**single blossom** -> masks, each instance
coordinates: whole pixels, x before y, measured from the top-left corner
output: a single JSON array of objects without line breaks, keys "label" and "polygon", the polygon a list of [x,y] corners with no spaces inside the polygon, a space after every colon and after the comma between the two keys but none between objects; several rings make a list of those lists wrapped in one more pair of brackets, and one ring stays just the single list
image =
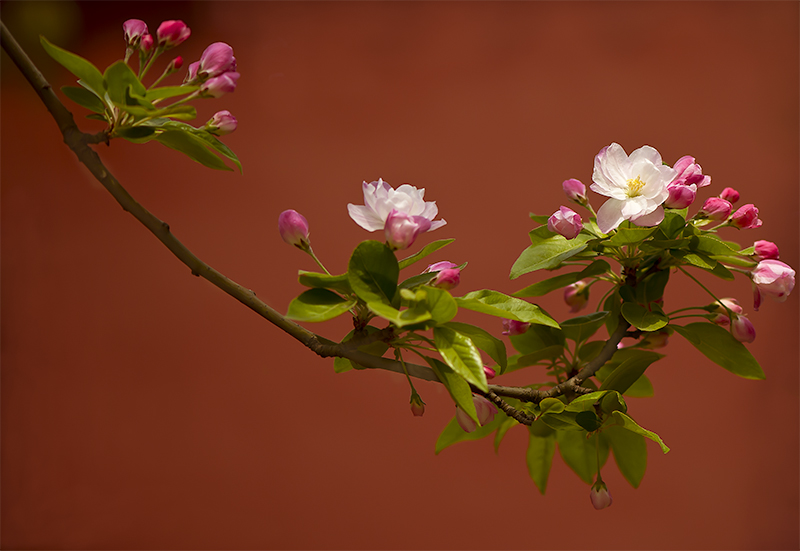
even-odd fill
[{"label": "single blossom", "polygon": [[202,94],[215,98],[221,97],[224,94],[233,92],[237,86],[237,82],[240,76],[239,72],[227,72],[206,81],[202,86],[200,90]]},{"label": "single blossom", "polygon": [[765,295],[778,302],[783,302],[787,299],[795,284],[795,271],[788,265],[778,260],[762,260],[751,273],[754,295],[754,308],[757,312],[762,302]]},{"label": "single blossom", "polygon": [[612,498],[605,483],[599,480],[592,486],[590,493],[590,499],[594,508],[598,510],[603,509],[612,505]]},{"label": "single blossom", "polygon": [[413,216],[422,216],[431,222],[429,231],[433,231],[446,224],[445,220],[433,221],[439,212],[435,202],[427,202],[423,199],[425,190],[416,188],[408,184],[404,184],[394,189],[385,181],[381,179],[369,183],[363,182],[364,205],[347,204],[350,217],[360,226],[370,232],[383,230],[390,212],[394,210]]},{"label": "single blossom", "polygon": [[594,170],[592,178],[594,183],[589,187],[594,191],[609,198],[600,208],[597,213],[597,225],[604,234],[618,227],[623,220],[629,220],[638,226],[655,226],[663,220],[664,214],[662,205],[669,195],[667,187],[676,176],[676,171],[662,163],[661,155],[651,146],[644,146],[634,151],[629,157],[619,144],[614,143],[601,150],[595,158]]},{"label": "single blossom", "polygon": [[439,271],[437,275],[431,280],[430,285],[445,290],[451,290],[460,284],[460,270],[457,268],[447,268]]},{"label": "single blossom", "polygon": [[[472,398],[475,406],[480,426],[484,426],[492,421],[498,410],[495,405],[488,401],[485,397],[473,394]],[[460,427],[466,432],[472,432],[476,430],[478,426],[472,418],[458,406],[456,406],[456,419]]]},{"label": "single blossom", "polygon": [[226,135],[231,133],[236,130],[238,123],[236,118],[227,110],[223,110],[214,114],[212,118],[206,123],[205,127],[207,131],[218,136]]},{"label": "single blossom", "polygon": [[295,210],[290,209],[282,212],[279,216],[279,231],[282,238],[286,243],[297,247],[302,250],[306,250],[310,247],[309,234],[309,226],[306,218]]},{"label": "single blossom", "polygon": [[751,229],[760,227],[762,225],[762,221],[758,217],[758,209],[752,204],[747,204],[737,209],[731,216],[731,225],[740,229]]},{"label": "single blossom", "polygon": [[496,375],[496,371],[492,368],[488,366],[484,366],[484,372],[487,379],[493,379]]},{"label": "single blossom", "polygon": [[756,336],[755,328],[750,320],[745,315],[738,315],[733,322],[731,330],[734,337],[739,341],[749,343],[754,341]]},{"label": "single blossom", "polygon": [[581,217],[577,213],[566,207],[561,206],[559,210],[554,213],[548,220],[548,229],[554,233],[558,233],[569,240],[575,238],[583,228]]},{"label": "single blossom", "polygon": [[431,222],[426,218],[422,216],[413,216],[397,210],[393,209],[389,214],[386,220],[385,227],[385,238],[390,247],[395,250],[401,250],[406,249],[411,246],[419,235],[429,230],[431,226]]},{"label": "single blossom", "polygon": [[158,44],[166,49],[174,47],[188,39],[191,34],[191,30],[183,21],[177,20],[169,20],[161,23],[157,30]]},{"label": "single blossom", "polygon": [[668,189],[669,194],[664,204],[665,208],[680,209],[688,207],[693,203],[696,197],[697,189],[696,184],[683,185],[677,184],[669,184]]},{"label": "single blossom", "polygon": [[698,214],[699,217],[705,218],[718,221],[727,219],[729,217],[732,210],[732,205],[727,200],[716,197],[711,197],[706,200]]},{"label": "single blossom", "polygon": [[237,64],[231,46],[223,42],[216,42],[206,48],[200,58],[198,67],[196,73],[202,78],[212,78],[228,72],[236,72],[237,68]]},{"label": "single blossom", "polygon": [[124,38],[128,46],[132,48],[138,47],[143,36],[148,35],[148,28],[145,22],[137,19],[129,19],[123,23]]},{"label": "single blossom", "polygon": [[502,326],[503,328],[502,335],[509,336],[514,336],[524,334],[528,329],[530,327],[530,323],[514,320],[502,318]]},{"label": "single blossom", "polygon": [[567,197],[572,201],[582,205],[586,204],[587,200],[586,191],[586,187],[583,183],[576,179],[567,179],[562,184],[562,188]]},{"label": "single blossom", "polygon": [[575,313],[584,308],[588,302],[589,298],[588,284],[585,280],[581,280],[566,287],[564,293],[564,300],[567,305],[570,306],[570,312]]},{"label": "single blossom", "polygon": [[739,200],[740,196],[739,192],[732,188],[727,187],[722,190],[719,197],[728,201],[732,204],[735,204]]},{"label": "single blossom", "polygon": [[711,184],[711,176],[703,175],[701,166],[695,162],[695,158],[690,156],[683,156],[675,164],[673,168],[677,174],[673,183],[684,185],[695,184],[699,187],[704,187]]},{"label": "single blossom", "polygon": [[776,244],[772,242],[764,240],[759,240],[754,243],[754,255],[757,261],[766,260],[770,259],[775,260],[779,259],[779,250]]},{"label": "single blossom", "polygon": [[425,409],[425,404],[417,393],[413,392],[411,397],[410,404],[411,411],[414,416],[423,416]]}]

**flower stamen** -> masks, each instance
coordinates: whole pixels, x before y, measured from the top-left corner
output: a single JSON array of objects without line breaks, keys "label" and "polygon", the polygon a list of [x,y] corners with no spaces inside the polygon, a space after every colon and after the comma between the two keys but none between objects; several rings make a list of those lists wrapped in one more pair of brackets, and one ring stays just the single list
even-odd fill
[{"label": "flower stamen", "polygon": [[639,175],[634,179],[628,179],[627,182],[628,191],[627,192],[627,197],[632,198],[641,195],[641,189],[645,186],[646,182],[641,181]]}]

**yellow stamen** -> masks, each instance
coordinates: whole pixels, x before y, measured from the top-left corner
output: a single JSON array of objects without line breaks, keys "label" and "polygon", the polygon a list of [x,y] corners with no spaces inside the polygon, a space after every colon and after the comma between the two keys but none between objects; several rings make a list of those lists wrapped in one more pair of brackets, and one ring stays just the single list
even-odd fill
[{"label": "yellow stamen", "polygon": [[635,179],[631,179],[627,180],[628,191],[627,193],[628,197],[636,197],[640,195],[641,189],[645,186],[646,182],[641,181],[638,175]]}]

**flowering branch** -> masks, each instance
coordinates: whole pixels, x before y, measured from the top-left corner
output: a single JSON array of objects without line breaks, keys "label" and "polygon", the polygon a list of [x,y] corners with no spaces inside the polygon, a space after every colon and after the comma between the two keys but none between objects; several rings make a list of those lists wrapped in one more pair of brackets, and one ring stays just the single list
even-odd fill
[{"label": "flowering branch", "polygon": [[[45,78],[16,41],[4,24],[0,22],[2,47],[32,86],[56,122],[67,145],[121,206],[141,223],[185,265],[191,270],[192,275],[202,277],[299,341],[321,357],[340,356],[356,362],[365,367],[403,373],[403,366],[398,362],[359,351],[355,348],[365,343],[341,345],[318,335],[289,320],[257,297],[255,293],[222,274],[201,260],[173,235],[167,223],[159,219],[134,199],[104,165],[97,154],[88,144],[102,143],[101,134],[90,134],[79,131],[72,114],[60,101]],[[425,380],[439,381],[433,371],[428,367],[407,363],[408,375]]]}]

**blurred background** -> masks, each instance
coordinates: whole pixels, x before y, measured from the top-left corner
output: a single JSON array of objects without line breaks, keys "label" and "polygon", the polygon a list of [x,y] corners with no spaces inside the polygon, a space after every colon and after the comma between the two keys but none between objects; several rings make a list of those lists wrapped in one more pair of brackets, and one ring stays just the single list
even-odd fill
[{"label": "blurred background", "polygon": [[[610,459],[603,473],[615,500],[611,509],[593,510],[587,486],[556,457],[545,497],[539,494],[525,469],[526,430],[513,428],[496,455],[489,440],[458,444],[434,456],[434,442],[454,410],[441,386],[422,382],[417,386],[428,405],[424,418],[411,417],[405,378],[383,371],[334,374],[332,366],[185,268],[95,182],[67,148],[39,99],[2,53],[2,402],[1,544],[4,549],[256,549],[260,548],[399,549],[794,549],[798,548],[798,294],[753,313],[748,279],[731,282],[698,276],[722,296],[738,297],[756,328],[758,338],[749,347],[768,375],[765,382],[741,380],[714,364],[674,334],[663,359],[648,370],[656,396],[628,401],[633,416],[673,448],[667,456],[648,441],[649,466],[639,490],[629,487]],[[172,52],[189,64],[213,41],[232,44],[241,75],[236,93],[198,103],[198,126],[222,108],[239,118],[239,130],[224,139],[243,161],[244,173],[213,171],[155,143],[136,145],[119,140],[96,147],[107,167],[199,257],[282,311],[301,290],[295,272],[316,269],[309,257],[280,241],[277,214],[293,207],[309,219],[313,248],[334,274],[345,270],[349,252],[370,235],[348,219],[346,203],[362,203],[361,182],[378,179],[424,187],[448,224],[418,243],[454,236],[455,242],[430,261],[469,262],[457,294],[487,287],[510,293],[545,277],[545,273],[508,280],[509,268],[528,242],[529,213],[550,214],[566,202],[559,184],[570,177],[590,184],[594,154],[614,141],[630,152],[645,144],[656,147],[669,164],[690,153],[713,179],[691,210],[729,186],[760,209],[761,230],[726,230],[722,236],[747,246],[759,238],[778,242],[782,260],[798,268],[798,4],[793,2],[322,2],[3,2],[2,19],[57,90],[75,79],[43,53],[39,35],[104,67],[124,56],[123,21],[143,18],[153,32],[162,20],[181,19],[193,29],[191,38]],[[668,309],[709,302],[701,288],[677,273],[665,299]],[[559,320],[569,314],[558,292],[537,301]],[[310,328],[335,340],[350,330],[345,319]],[[541,379],[533,367],[498,382],[523,385]],[[103,128],[61,95],[86,132]],[[501,333],[499,319],[466,314],[459,318]]]}]

